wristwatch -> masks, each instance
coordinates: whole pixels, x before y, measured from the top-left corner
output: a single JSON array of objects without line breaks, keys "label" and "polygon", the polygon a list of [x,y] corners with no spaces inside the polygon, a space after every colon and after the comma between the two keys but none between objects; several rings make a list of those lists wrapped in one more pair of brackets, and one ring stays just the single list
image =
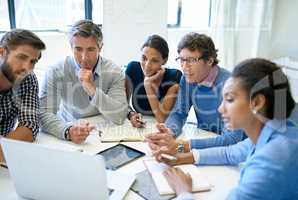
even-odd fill
[{"label": "wristwatch", "polygon": [[136,112],[132,110],[130,110],[127,115],[127,119],[130,120],[132,114]]},{"label": "wristwatch", "polygon": [[178,142],[177,151],[179,153],[184,153],[185,151],[185,149],[184,142],[181,140],[176,141]]},{"label": "wristwatch", "polygon": [[64,136],[66,140],[71,141],[70,136],[70,128],[73,126],[69,126],[65,131]]}]

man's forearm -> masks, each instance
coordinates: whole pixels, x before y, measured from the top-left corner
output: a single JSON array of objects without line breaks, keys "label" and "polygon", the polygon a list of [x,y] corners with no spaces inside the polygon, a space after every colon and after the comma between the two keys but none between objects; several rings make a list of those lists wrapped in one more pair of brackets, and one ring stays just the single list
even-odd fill
[{"label": "man's forearm", "polygon": [[165,122],[166,127],[171,129],[173,132],[176,138],[177,137],[182,133],[182,128],[185,122],[185,118],[184,120],[183,117],[182,117],[176,112],[172,111],[168,117]]},{"label": "man's forearm", "polygon": [[50,111],[42,110],[40,116],[41,127],[41,131],[52,135],[61,139],[65,139],[64,135],[65,131],[71,124],[72,123],[66,123],[62,120],[55,114]]},{"label": "man's forearm", "polygon": [[[34,139],[33,135],[32,130],[26,127],[17,127],[14,131],[10,132],[7,138],[12,139],[23,141],[32,142],[34,141]],[[0,146],[0,163],[6,162],[5,161],[4,156],[1,145]]]},{"label": "man's forearm", "polygon": [[17,127],[15,130],[9,133],[7,138],[18,140],[30,142],[33,142],[34,140],[33,134],[31,129],[30,129],[26,127]]},{"label": "man's forearm", "polygon": [[208,148],[213,147],[222,146],[226,146],[235,144],[245,139],[246,138],[245,134],[243,130],[238,130],[234,131],[224,131],[223,134],[214,138],[198,139],[192,139],[190,140],[191,148],[200,149]]},{"label": "man's forearm", "polygon": [[3,163],[4,162],[4,158],[2,148],[0,143],[0,163]]}]

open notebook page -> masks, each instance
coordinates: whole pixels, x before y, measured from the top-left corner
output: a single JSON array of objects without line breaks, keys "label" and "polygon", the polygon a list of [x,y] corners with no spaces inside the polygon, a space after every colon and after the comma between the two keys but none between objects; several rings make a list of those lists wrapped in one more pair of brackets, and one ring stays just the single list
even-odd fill
[{"label": "open notebook page", "polygon": [[[144,163],[146,167],[150,173],[160,195],[164,195],[175,194],[175,193],[168,183],[166,179],[162,173],[166,170],[169,166],[163,163],[158,163],[156,160],[152,159],[147,159],[149,160],[144,160]],[[182,165],[176,166],[174,167],[179,167],[183,171],[190,174],[192,178],[193,182],[193,186],[192,190],[193,192],[206,191],[211,189],[212,187],[208,180],[200,171],[197,167],[197,166],[190,164],[186,164],[188,165]]]}]

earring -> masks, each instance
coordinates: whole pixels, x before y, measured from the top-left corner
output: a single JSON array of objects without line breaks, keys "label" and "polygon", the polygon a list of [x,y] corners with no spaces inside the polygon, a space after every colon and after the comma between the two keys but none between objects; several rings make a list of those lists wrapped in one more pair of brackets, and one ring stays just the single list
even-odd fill
[{"label": "earring", "polygon": [[254,108],[252,111],[253,114],[257,114],[257,112]]}]

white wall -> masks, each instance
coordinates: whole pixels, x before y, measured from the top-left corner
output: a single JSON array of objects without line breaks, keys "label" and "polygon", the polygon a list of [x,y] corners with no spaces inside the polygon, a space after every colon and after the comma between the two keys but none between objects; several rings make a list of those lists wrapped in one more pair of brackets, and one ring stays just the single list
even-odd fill
[{"label": "white wall", "polygon": [[127,1],[119,0],[109,0],[103,2],[103,23],[104,45],[104,53],[105,57],[109,58],[118,64],[122,65],[126,64],[130,60],[139,60],[140,49],[146,38],[152,34],[158,34],[166,38],[167,36],[167,0],[125,0]]},{"label": "white wall", "polygon": [[292,70],[284,70],[288,76],[292,89],[292,93],[297,103],[298,101],[298,41],[298,17],[297,12],[298,4],[298,0],[283,0],[281,1],[276,1],[276,7],[272,29],[270,46],[268,48],[268,52],[269,58],[274,59],[285,57],[289,57],[289,59],[282,59],[287,62],[281,62],[281,63],[292,67],[297,69],[296,71]]},{"label": "white wall", "polygon": [[37,33],[40,37],[46,44],[46,49],[42,54],[42,56],[40,60],[37,64],[35,69],[35,73],[36,73],[39,81],[41,84],[42,77],[44,76],[45,70],[53,64],[60,60],[64,58],[65,56],[70,55],[71,49],[66,34],[62,33]]},{"label": "white wall", "polygon": [[275,11],[274,20],[271,38],[271,45],[269,48],[269,56],[274,59],[280,57],[289,56],[298,59],[298,17],[297,13],[298,5],[298,0],[276,0],[276,7]]},{"label": "white wall", "polygon": [[198,32],[204,34],[210,35],[208,30],[204,30],[180,28],[171,28],[169,29],[168,30],[168,35],[167,39],[170,52],[169,53],[169,58],[167,64],[169,67],[180,68],[179,64],[176,63],[175,60],[178,56],[177,50],[177,46],[179,42],[183,36],[190,32]]}]

